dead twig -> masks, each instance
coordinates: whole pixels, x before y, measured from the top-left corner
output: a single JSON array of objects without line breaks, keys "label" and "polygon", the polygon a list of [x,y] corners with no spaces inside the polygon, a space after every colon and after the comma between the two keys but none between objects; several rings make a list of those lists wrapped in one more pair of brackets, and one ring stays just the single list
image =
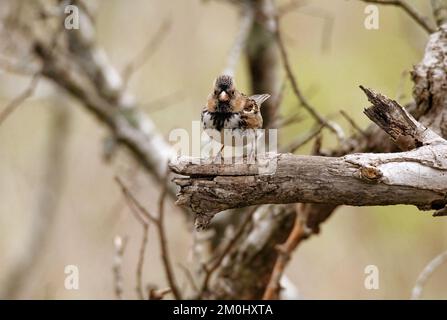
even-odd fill
[{"label": "dead twig", "polygon": [[167,193],[167,187],[166,180],[163,184],[163,187],[158,202],[158,217],[156,218],[140,203],[125,185],[117,176],[115,179],[129,203],[131,208],[137,208],[139,213],[134,215],[137,216],[142,215],[139,220],[147,224],[150,220],[156,227],[159,240],[159,244],[161,252],[161,256],[165,272],[166,277],[172,291],[172,293],[177,300],[181,300],[181,295],[176,282],[169,256],[166,236],[164,226],[164,203]]},{"label": "dead twig", "polygon": [[400,7],[402,9],[413,19],[425,30],[430,34],[436,31],[436,29],[430,25],[427,18],[423,16],[412,6],[406,2],[402,0],[360,0],[366,3],[378,4],[383,5],[392,5]]},{"label": "dead twig", "polygon": [[344,117],[355,130],[359,132],[362,136],[367,137],[367,135],[363,129],[356,123],[354,119],[343,110],[340,110],[340,114]]},{"label": "dead twig", "polygon": [[144,258],[147,245],[148,242],[149,224],[144,224],[143,227],[143,234],[141,242],[138,261],[137,265],[136,276],[136,291],[138,296],[140,300],[144,300],[143,281],[143,276]]},{"label": "dead twig", "polygon": [[199,290],[196,283],[195,282],[191,272],[187,267],[182,264],[178,264],[178,265],[184,273],[186,278],[190,284],[192,289],[193,289],[194,293],[199,293]]},{"label": "dead twig", "polygon": [[259,206],[254,206],[251,210],[247,212],[245,218],[240,225],[235,235],[230,241],[224,248],[211,266],[204,266],[205,274],[204,280],[203,280],[199,295],[199,298],[203,298],[207,290],[212,274],[218,269],[225,257],[232,249],[243,234],[244,231],[251,221],[253,215]]},{"label": "dead twig", "polygon": [[149,291],[148,296],[149,294],[149,300],[162,300],[164,297],[166,295],[172,292],[172,291],[170,288],[160,289],[151,288],[147,291]]},{"label": "dead twig", "polygon": [[301,241],[306,238],[308,234],[306,231],[305,222],[303,218],[297,213],[295,220],[294,226],[285,243],[277,246],[278,253],[278,257],[275,263],[271,276],[269,283],[267,286],[263,296],[263,300],[269,300],[278,299],[281,287],[280,286],[280,281],[291,254]]},{"label": "dead twig", "polygon": [[179,300],[181,299],[181,295],[175,280],[174,274],[168,253],[168,249],[166,235],[164,227],[164,204],[167,193],[167,182],[165,178],[158,202],[158,212],[157,227],[162,257],[166,275],[173,294],[176,299]]},{"label": "dead twig", "polygon": [[288,78],[290,82],[294,93],[300,103],[301,106],[305,108],[312,117],[320,124],[327,128],[336,135],[339,141],[344,141],[344,134],[340,127],[331,121],[329,121],[319,114],[317,110],[310,104],[306,98],[302,93],[299,87],[296,79],[294,75],[289,61],[287,52],[282,38],[278,19],[276,19],[276,25],[275,36],[280,52],[285,70]]},{"label": "dead twig", "polygon": [[307,143],[311,141],[311,140],[319,135],[321,131],[321,130],[325,127],[320,125],[303,136],[298,137],[295,141],[293,141],[288,145],[282,148],[281,148],[280,152],[288,152],[293,153],[298,149]]},{"label": "dead twig", "polygon": [[33,95],[38,83],[40,76],[40,72],[38,72],[33,75],[30,83],[24,91],[18,96],[9,103],[0,113],[0,125],[4,124],[3,123],[7,118],[9,116],[22,104],[25,100]]}]

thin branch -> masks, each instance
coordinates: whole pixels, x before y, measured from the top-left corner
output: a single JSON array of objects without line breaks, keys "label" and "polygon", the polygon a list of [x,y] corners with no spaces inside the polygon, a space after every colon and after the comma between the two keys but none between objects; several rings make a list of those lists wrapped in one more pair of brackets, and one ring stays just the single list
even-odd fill
[{"label": "thin branch", "polygon": [[[120,187],[131,208],[137,208],[139,212],[144,218],[140,217],[139,221],[146,225],[150,220],[156,226],[163,265],[167,279],[175,299],[180,300],[181,298],[180,292],[176,283],[169,256],[167,242],[164,227],[164,203],[167,193],[167,184],[163,182],[163,187],[158,202],[158,217],[156,218],[140,203],[125,185],[118,177],[114,177]],[[139,217],[139,214],[135,214],[136,217]]]},{"label": "thin branch", "polygon": [[430,25],[427,18],[423,16],[412,6],[405,1],[401,0],[360,0],[367,3],[368,3],[384,5],[392,5],[400,7],[402,9],[412,18],[425,30],[429,33],[433,33],[437,30],[431,26]]},{"label": "thin branch", "polygon": [[149,295],[149,300],[161,300],[165,297],[164,296],[172,292],[171,288],[160,289],[150,288],[149,290],[148,297]]},{"label": "thin branch", "polygon": [[396,101],[398,101],[400,103],[406,96],[404,90],[406,77],[411,73],[405,69],[401,74],[401,76],[399,81],[397,90],[396,95]]},{"label": "thin branch", "polygon": [[176,91],[174,92],[166,95],[155,99],[146,103],[141,104],[141,109],[147,109],[148,112],[151,113],[159,111],[164,110],[167,108],[172,106],[179,101],[182,101],[185,97],[184,93],[180,91]]},{"label": "thin branch", "polygon": [[303,14],[322,19],[323,21],[323,26],[321,40],[321,48],[322,52],[328,52],[331,47],[331,40],[334,28],[333,29],[335,19],[334,15],[330,11],[320,7],[307,7],[307,12],[303,10]]},{"label": "thin branch", "polygon": [[438,268],[443,264],[447,262],[447,250],[436,257],[431,261],[427,265],[420,274],[412,291],[411,298],[413,300],[421,299],[420,298],[422,294],[423,289],[429,279]]},{"label": "thin branch", "polygon": [[246,213],[246,217],[240,225],[235,235],[230,241],[224,248],[220,254],[217,259],[210,267],[204,266],[205,276],[201,288],[199,296],[201,298],[203,298],[208,288],[210,279],[212,275],[221,265],[224,259],[231,250],[233,249],[237,242],[243,234],[244,230],[248,226],[252,219],[253,214],[255,213],[259,206],[256,206]]},{"label": "thin branch", "polygon": [[223,74],[234,76],[236,67],[242,53],[246,47],[248,38],[254,21],[254,10],[252,4],[246,1],[242,5],[242,15],[239,29],[233,44],[232,48],[231,48],[227,58],[227,62],[224,71],[223,69]]},{"label": "thin branch", "polygon": [[11,115],[25,100],[33,95],[38,83],[40,75],[40,71],[36,73],[32,76],[31,81],[27,88],[18,96],[9,103],[0,113],[0,126],[7,118],[7,117]]},{"label": "thin branch", "polygon": [[303,121],[303,118],[301,114],[299,113],[295,113],[291,115],[286,117],[277,119],[276,123],[275,121],[275,126],[278,128],[283,128],[287,126],[295,124],[300,122]]},{"label": "thin branch", "polygon": [[284,43],[282,39],[278,18],[276,21],[277,26],[276,27],[275,37],[279,48],[285,70],[288,78],[290,82],[294,93],[300,103],[318,123],[326,127],[335,134],[341,142],[344,138],[344,134],[339,126],[335,125],[335,123],[331,122],[326,119],[321,115],[316,110],[308,101],[301,91],[292,70]]},{"label": "thin branch", "polygon": [[362,136],[367,137],[367,135],[363,129],[358,125],[352,117],[343,110],[340,110],[340,114],[344,117],[355,130],[359,132]]},{"label": "thin branch", "polygon": [[199,289],[196,283],[195,282],[191,272],[187,267],[180,263],[178,265],[184,273],[186,278],[190,284],[192,289],[193,289],[194,293],[198,294],[199,293]]},{"label": "thin branch", "polygon": [[155,52],[167,34],[171,27],[172,23],[170,19],[165,19],[160,26],[153,37],[150,40],[139,54],[132,59],[132,61],[127,64],[122,73],[123,82],[125,86],[135,71],[142,67]]},{"label": "thin branch", "polygon": [[145,252],[147,247],[148,239],[149,228],[149,224],[143,224],[143,234],[141,242],[138,261],[137,265],[136,276],[136,289],[137,295],[141,301],[145,299],[144,295],[143,286],[143,274],[144,262]]},{"label": "thin branch", "polygon": [[288,145],[281,149],[281,152],[288,152],[293,153],[298,149],[304,145],[309,142],[314,138],[319,135],[324,126],[321,126],[321,125],[316,128],[312,130],[308,133],[303,136],[298,137],[295,141],[293,141]]},{"label": "thin branch", "polygon": [[129,190],[118,177],[114,177],[116,181],[120,187],[128,205],[131,210],[131,212],[138,221],[143,227],[143,232],[137,265],[136,274],[136,291],[137,295],[140,300],[144,300],[143,281],[143,273],[145,252],[147,247],[149,227],[149,223],[146,219],[151,219],[152,217],[149,213],[145,214],[143,213],[144,216],[141,216],[141,212],[143,212],[137,204],[137,202]]},{"label": "thin branch", "polygon": [[172,293],[177,300],[181,300],[181,295],[176,282],[172,266],[170,260],[168,250],[166,235],[164,227],[164,215],[165,211],[164,208],[164,204],[167,193],[167,183],[166,178],[163,184],[161,193],[158,202],[158,220],[157,227],[159,239],[160,249],[161,247],[162,260],[164,265],[165,271]]},{"label": "thin branch", "polygon": [[120,178],[116,176],[115,180],[119,186],[130,208],[132,213],[139,222],[143,225],[148,224],[149,221],[157,225],[158,220],[148,212],[130,191],[128,187],[124,184]]},{"label": "thin branch", "polygon": [[123,256],[126,248],[127,242],[127,237],[116,236],[114,239],[114,243],[115,253],[113,262],[114,284],[114,289],[117,299],[123,299],[123,285],[122,266]]},{"label": "thin branch", "polygon": [[263,300],[275,300],[279,298],[280,290],[281,290],[280,283],[281,278],[292,253],[301,241],[306,238],[308,234],[305,222],[299,214],[297,214],[295,220],[294,226],[285,243],[277,246],[278,253],[278,257],[274,266],[269,283],[267,286],[263,296]]}]

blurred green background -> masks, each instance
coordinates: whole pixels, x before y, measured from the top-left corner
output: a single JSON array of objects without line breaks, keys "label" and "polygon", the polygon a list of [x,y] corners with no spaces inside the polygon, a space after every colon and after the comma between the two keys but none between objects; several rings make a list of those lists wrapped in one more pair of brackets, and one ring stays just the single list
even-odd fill
[{"label": "blurred green background", "polygon": [[[124,257],[125,298],[135,298],[135,271],[142,229],[129,212],[113,179],[115,175],[136,177],[133,187],[149,209],[155,210],[159,189],[125,151],[120,151],[110,165],[103,162],[102,155],[102,141],[107,135],[107,130],[79,105],[49,84],[41,82],[35,96],[24,103],[0,128],[0,289],[17,258],[24,252],[42,192],[57,202],[55,220],[47,228],[48,240],[28,275],[25,284],[18,294],[18,298],[75,299],[114,298],[112,277],[113,239],[116,235],[128,236],[129,242]],[[362,111],[368,104],[358,85],[362,84],[392,97],[401,96],[402,103],[411,101],[411,82],[408,71],[421,60],[428,35],[402,11],[394,7],[380,7],[380,30],[366,30],[363,25],[365,4],[355,0],[315,0],[285,16],[281,23],[292,66],[302,90],[321,113],[334,116],[348,134],[352,129],[339,115],[339,110],[345,110],[364,128],[370,123]],[[97,2],[97,20],[98,40],[105,49],[112,63],[120,70],[143,48],[165,18],[172,19],[171,29],[158,50],[133,77],[129,85],[132,92],[166,137],[171,129],[181,127],[191,130],[191,121],[200,119],[200,112],[214,78],[224,67],[227,54],[238,28],[238,14],[234,7],[221,1],[177,0],[103,0]],[[430,212],[421,212],[410,206],[386,207],[342,207],[323,225],[321,233],[302,244],[295,253],[286,273],[305,299],[407,299],[419,273],[430,260],[447,248],[447,218],[431,218]],[[167,207],[167,232],[174,265],[187,263],[192,240],[191,231],[187,230],[183,216],[169,199]],[[150,229],[144,280],[165,287],[155,231]],[[55,189],[48,189],[46,173],[52,141],[51,134],[56,130],[64,139],[60,154],[54,160],[61,164],[60,185]],[[0,105],[4,106],[25,88],[29,80],[23,77],[0,73]],[[438,270],[425,288],[423,298],[447,298],[447,270],[445,266]],[[78,265],[80,273],[80,289],[71,291],[64,289],[64,267],[69,264]],[[364,286],[364,268],[369,264],[377,265],[380,272],[380,290],[366,290]],[[280,131],[281,142],[286,142],[309,129],[312,122],[307,120]],[[287,85],[281,113],[286,116],[300,109]],[[245,60],[239,65],[236,77],[242,92],[248,91]],[[411,1],[423,14],[430,16],[429,0]],[[67,127],[59,132],[55,125],[62,111]],[[332,148],[334,139],[324,139],[324,147]],[[169,105],[159,109],[159,99]],[[298,151],[305,154],[310,150],[308,146]],[[183,275],[177,267],[178,277],[184,282]]]}]

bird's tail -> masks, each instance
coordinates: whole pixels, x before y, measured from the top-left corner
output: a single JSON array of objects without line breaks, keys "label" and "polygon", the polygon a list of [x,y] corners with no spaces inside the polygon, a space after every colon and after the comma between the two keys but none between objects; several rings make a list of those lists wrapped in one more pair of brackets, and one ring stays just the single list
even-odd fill
[{"label": "bird's tail", "polygon": [[258,95],[253,95],[249,97],[250,99],[254,100],[259,107],[260,107],[262,103],[266,101],[271,95],[269,94],[256,94]]}]

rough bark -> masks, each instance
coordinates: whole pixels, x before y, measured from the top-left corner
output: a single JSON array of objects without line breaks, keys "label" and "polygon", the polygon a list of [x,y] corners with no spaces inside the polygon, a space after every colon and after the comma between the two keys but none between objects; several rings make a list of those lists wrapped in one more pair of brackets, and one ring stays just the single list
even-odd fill
[{"label": "rough bark", "polygon": [[196,225],[200,228],[206,227],[214,214],[222,210],[259,204],[280,203],[293,203],[297,202],[363,206],[378,205],[409,204],[415,205],[422,209],[439,209],[446,205],[447,183],[447,142],[435,133],[419,123],[396,102],[370,90],[363,88],[373,106],[365,110],[365,114],[382,128],[401,149],[410,151],[398,153],[372,154],[354,154],[340,157],[302,156],[287,154],[270,154],[261,160],[275,164],[275,171],[270,174],[259,174],[259,166],[244,164],[232,165],[210,164],[193,164],[190,158],[180,158],[169,165],[175,173],[191,177],[174,179],[181,188],[177,203],[191,208],[197,215]]},{"label": "rough bark", "polygon": [[164,180],[167,172],[167,163],[174,151],[159,132],[150,118],[140,111],[133,97],[126,89],[120,74],[109,62],[107,56],[97,44],[93,23],[86,14],[81,14],[83,28],[76,30],[65,30],[67,48],[63,47],[54,50],[54,43],[45,39],[34,38],[34,53],[42,60],[42,73],[44,77],[54,82],[58,87],[63,89],[78,100],[112,130],[113,136],[116,140],[130,149],[143,166],[160,181]]},{"label": "rough bark", "polygon": [[412,78],[414,83],[413,94],[416,104],[415,117],[424,125],[430,128],[445,138],[447,137],[447,43],[447,23],[440,27],[438,32],[433,33],[430,38],[426,47],[423,59],[414,69],[412,73]]},{"label": "rough bark", "polygon": [[[365,130],[366,135],[356,134],[349,138],[339,147],[330,151],[328,155],[335,156],[343,156],[347,154],[359,152],[370,152],[379,153],[396,152],[400,150],[392,141],[386,132],[382,130],[377,125],[372,124]],[[413,77],[415,84],[415,89],[418,85],[423,91],[429,91],[431,82],[445,81],[445,77],[433,78],[431,73],[424,72],[427,70],[439,69],[438,72],[444,72],[441,70],[447,70],[446,65],[447,60],[441,58],[446,55],[442,52],[441,48],[445,47],[445,29],[443,28],[431,35],[425,51],[425,58],[421,63],[415,66],[415,74],[420,75],[417,77]],[[338,207],[338,205],[328,204],[312,203],[301,207],[300,214],[305,216],[306,224],[311,232],[308,234],[314,234],[319,232],[321,224],[328,219],[331,215]],[[424,108],[417,108],[416,103],[410,103],[406,108],[416,119],[420,120],[423,124],[428,125],[436,132],[441,133],[438,128],[442,121],[435,122],[430,120],[438,118],[437,112],[441,114],[445,111],[445,107],[435,108],[436,111],[424,116],[424,113],[428,111]],[[263,278],[264,269],[250,269],[251,273],[246,273],[247,282],[256,282],[258,278]],[[281,227],[281,224],[272,219],[268,229],[272,234]],[[256,228],[245,233],[244,238],[256,239]],[[269,250],[260,250],[257,254],[260,256],[271,257]],[[420,90],[415,90],[414,95],[415,101],[419,101]],[[436,95],[447,95],[447,90],[436,91]],[[231,286],[231,278],[226,278],[226,285]],[[253,295],[250,298],[261,298],[262,295]],[[431,56],[436,56],[436,59],[426,59]],[[235,265],[230,258],[229,265]],[[268,264],[269,259],[264,259],[265,263]],[[216,278],[217,284],[219,287],[219,278]],[[268,215],[263,218],[269,220]],[[447,138],[444,132],[442,137]],[[438,103],[443,99],[437,99]],[[237,283],[238,279],[232,279]],[[240,297],[237,294],[232,297]],[[432,81],[427,81],[428,77]],[[234,251],[238,251],[237,247]]]}]

